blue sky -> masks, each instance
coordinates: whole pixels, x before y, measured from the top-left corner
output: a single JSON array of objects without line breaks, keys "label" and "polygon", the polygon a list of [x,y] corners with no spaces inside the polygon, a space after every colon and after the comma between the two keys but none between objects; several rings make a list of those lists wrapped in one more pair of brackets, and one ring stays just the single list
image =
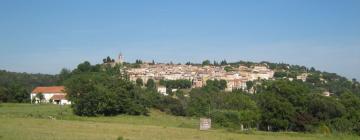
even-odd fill
[{"label": "blue sky", "polygon": [[95,63],[100,63],[108,55],[114,57],[120,52],[124,53],[126,61],[133,61],[138,58],[149,61],[154,60],[158,62],[184,62],[188,61],[199,62],[205,59],[235,61],[239,60],[280,62],[303,65],[330,72],[335,72],[348,77],[360,79],[360,0],[216,0],[165,0],[161,1],[135,0],[94,1],[90,0],[0,0],[0,68],[12,71],[38,73],[58,73],[61,68],[73,68],[78,64],[86,60]]}]

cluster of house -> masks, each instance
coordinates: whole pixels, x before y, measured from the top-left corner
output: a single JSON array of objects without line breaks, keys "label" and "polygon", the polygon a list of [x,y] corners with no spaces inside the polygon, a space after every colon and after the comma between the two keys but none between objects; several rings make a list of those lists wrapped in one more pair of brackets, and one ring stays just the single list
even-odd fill
[{"label": "cluster of house", "polygon": [[237,67],[227,71],[225,69],[226,66],[200,66],[194,65],[172,64],[152,64],[144,63],[146,64],[141,64],[140,68],[132,68],[127,70],[127,74],[128,74],[131,81],[136,81],[137,79],[141,79],[146,82],[150,79],[159,80],[163,79],[166,80],[171,80],[186,79],[192,81],[192,88],[202,87],[206,85],[206,80],[227,80],[227,86],[226,90],[230,91],[234,89],[246,89],[246,82],[261,79],[267,80],[272,79],[274,75],[274,71],[270,69],[265,65],[260,65],[251,67],[241,66]]}]

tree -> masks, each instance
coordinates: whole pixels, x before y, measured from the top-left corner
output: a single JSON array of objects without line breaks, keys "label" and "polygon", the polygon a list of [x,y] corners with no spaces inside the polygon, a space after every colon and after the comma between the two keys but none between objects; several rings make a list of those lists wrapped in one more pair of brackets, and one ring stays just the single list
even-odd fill
[{"label": "tree", "polygon": [[6,101],[6,89],[5,88],[0,86],[0,103]]},{"label": "tree", "polygon": [[142,60],[138,59],[137,59],[135,63],[136,64],[142,64],[144,62]]},{"label": "tree", "polygon": [[221,101],[222,103],[219,102],[218,105],[220,105],[216,108],[219,108],[229,110],[238,110],[236,111],[245,110],[254,110],[254,111],[258,110],[257,103],[248,96],[242,92],[229,92],[227,93],[221,93],[221,95],[216,95],[220,98],[222,98]]},{"label": "tree", "polygon": [[207,80],[206,83],[206,88],[214,88],[218,90],[225,90],[223,89],[227,88],[227,84],[226,80],[220,80],[214,79],[216,80]]},{"label": "tree", "polygon": [[227,72],[233,71],[233,68],[231,66],[227,66],[223,68],[225,69],[224,70]]},{"label": "tree", "polygon": [[309,112],[320,121],[324,121],[334,119],[340,117],[344,115],[346,110],[345,109],[344,105],[343,105],[338,101],[335,99],[326,97],[319,95],[313,95],[309,101],[308,108]]},{"label": "tree", "polygon": [[311,74],[307,77],[306,82],[307,82],[317,85],[319,85],[321,83],[320,76],[319,74]]},{"label": "tree", "polygon": [[310,72],[315,72],[317,70],[313,67],[311,67],[310,70]]},{"label": "tree", "polygon": [[207,93],[204,89],[192,89],[190,93],[190,97],[188,103],[188,105],[186,109],[186,114],[189,116],[195,116],[202,117],[206,116],[209,117],[211,109],[211,103],[209,95],[211,93]]},{"label": "tree", "polygon": [[155,65],[155,61],[153,59],[151,64],[154,65]]},{"label": "tree", "polygon": [[141,78],[137,78],[136,81],[136,85],[142,87],[143,85],[143,80]]},{"label": "tree", "polygon": [[181,79],[177,79],[179,80],[160,80],[159,84],[164,86],[169,89],[186,89],[191,88],[192,84],[193,83],[189,80]]},{"label": "tree", "polygon": [[262,130],[269,130],[273,131],[288,130],[290,126],[291,121],[295,114],[295,109],[293,105],[285,99],[280,96],[275,94],[276,93],[261,93],[263,94],[258,94],[258,104],[261,110],[261,121],[260,125]]},{"label": "tree", "polygon": [[156,89],[156,84],[154,80],[152,79],[148,79],[147,84],[146,82],[146,87],[149,89]]},{"label": "tree", "polygon": [[91,69],[91,65],[90,62],[86,61],[82,63],[77,66],[77,70],[80,72],[87,72],[91,71],[92,67]]},{"label": "tree", "polygon": [[253,81],[247,81],[246,83],[246,87],[249,92],[252,87],[253,89],[254,84]]},{"label": "tree", "polygon": [[214,66],[218,66],[220,64],[218,62],[214,60],[213,64]]},{"label": "tree", "polygon": [[274,77],[276,78],[280,78],[287,77],[288,74],[286,73],[288,72],[278,71],[274,73]]},{"label": "tree", "polygon": [[112,62],[111,58],[108,56],[106,59],[106,63]]},{"label": "tree", "polygon": [[210,60],[206,60],[201,63],[203,64],[201,65],[206,66],[211,64]]},{"label": "tree", "polygon": [[37,93],[39,94],[35,94],[37,95],[34,97],[38,99],[41,104],[45,98],[43,94],[41,93]]},{"label": "tree", "polygon": [[67,69],[63,68],[60,72],[59,76],[58,74],[59,80],[59,84],[61,84],[67,79],[71,76],[71,71]]},{"label": "tree", "polygon": [[223,65],[227,65],[227,61],[225,60],[223,60],[223,62],[222,60],[220,64],[223,66]]},{"label": "tree", "polygon": [[103,115],[108,116],[120,114],[141,115],[146,115],[148,112],[145,102],[142,97],[141,89],[139,89],[135,86],[129,81],[103,73],[99,73],[95,74],[91,73],[81,73],[73,76],[65,82],[66,91],[69,99],[72,103],[72,107],[75,114],[82,116],[92,116]]},{"label": "tree", "polygon": [[161,99],[161,105],[160,109],[163,111],[173,115],[180,116],[185,116],[186,114],[184,107],[181,102],[181,101],[175,98],[168,96],[166,96]]}]

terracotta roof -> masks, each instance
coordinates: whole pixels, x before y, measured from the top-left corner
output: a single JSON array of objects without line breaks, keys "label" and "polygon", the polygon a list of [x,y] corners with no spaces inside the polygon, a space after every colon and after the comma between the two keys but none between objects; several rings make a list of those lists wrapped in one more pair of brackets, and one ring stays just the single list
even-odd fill
[{"label": "terracotta roof", "polygon": [[51,99],[56,100],[61,100],[66,99],[65,96],[66,98],[66,94],[63,94],[59,95],[53,95],[51,98]]},{"label": "terracotta roof", "polygon": [[34,93],[64,93],[64,89],[65,90],[64,86],[52,86],[48,87],[37,87],[31,92]]}]

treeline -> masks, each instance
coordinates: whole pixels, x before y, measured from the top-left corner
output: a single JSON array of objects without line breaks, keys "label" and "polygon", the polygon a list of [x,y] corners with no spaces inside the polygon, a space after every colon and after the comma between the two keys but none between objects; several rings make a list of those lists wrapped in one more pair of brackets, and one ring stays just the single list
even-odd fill
[{"label": "treeline", "polygon": [[176,97],[166,97],[168,102],[159,102],[165,104],[165,111],[175,115],[205,117],[211,117],[216,127],[231,128],[237,130],[243,128],[249,129],[256,128],[260,130],[271,131],[287,131],[310,132],[333,133],[331,132],[348,133],[355,133],[360,134],[360,98],[353,93],[349,92],[344,92],[337,96],[327,97],[318,92],[314,92],[308,84],[299,81],[279,80],[273,81],[264,81],[261,85],[257,85],[257,94],[251,94],[241,91],[225,92],[217,87],[212,85],[208,85],[202,88],[190,90],[190,97],[185,97],[180,92],[175,94]]},{"label": "treeline", "polygon": [[58,78],[56,75],[38,74],[21,73],[13,72],[9,72],[4,70],[0,70],[0,102],[18,102],[22,103],[26,102],[30,102],[30,93],[33,89],[34,87],[39,86],[44,86],[57,85],[58,83]]}]

